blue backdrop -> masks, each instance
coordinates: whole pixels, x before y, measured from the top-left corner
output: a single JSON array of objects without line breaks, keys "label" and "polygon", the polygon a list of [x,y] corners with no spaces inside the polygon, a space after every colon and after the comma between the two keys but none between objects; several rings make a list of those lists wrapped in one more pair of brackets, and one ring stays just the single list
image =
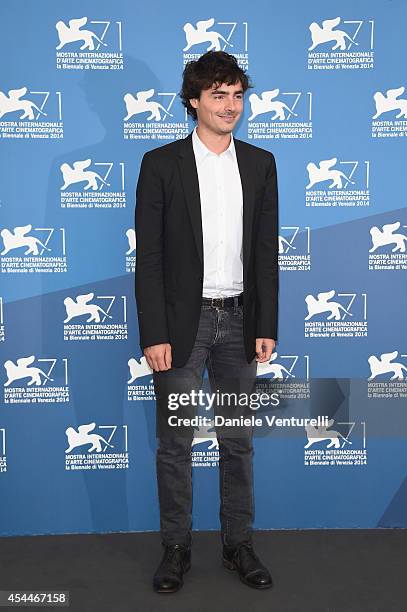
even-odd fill
[{"label": "blue backdrop", "polygon": [[[143,152],[189,134],[193,127],[178,99],[183,65],[211,48],[231,51],[253,79],[235,136],[274,152],[277,161],[280,199],[280,256],[281,284],[279,336],[275,360],[258,372],[258,389],[267,389],[273,377],[283,400],[269,415],[279,417],[329,415],[330,427],[310,434],[303,426],[265,427],[256,432],[255,449],[256,528],[407,527],[406,393],[407,357],[406,318],[407,221],[404,179],[406,159],[407,105],[404,36],[407,8],[402,0],[387,1],[282,3],[254,0],[249,6],[209,1],[198,8],[187,3],[71,0],[62,4],[44,0],[21,5],[2,0],[0,28],[0,128],[2,163],[0,169],[0,359],[1,393],[0,428],[0,531],[2,535],[152,530],[159,528],[155,473],[155,408],[151,377],[140,352],[134,296],[134,193]],[[194,529],[218,529],[217,441],[197,437],[193,446],[194,475]]]}]

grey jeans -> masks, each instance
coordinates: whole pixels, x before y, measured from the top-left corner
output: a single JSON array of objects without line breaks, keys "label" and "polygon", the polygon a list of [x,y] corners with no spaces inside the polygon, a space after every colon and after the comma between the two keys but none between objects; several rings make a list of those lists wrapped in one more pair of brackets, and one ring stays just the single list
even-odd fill
[{"label": "grey jeans", "polygon": [[[158,444],[156,460],[160,515],[161,538],[164,545],[177,544],[190,545],[192,522],[192,487],[191,446],[194,435],[200,434],[191,427],[168,427],[168,416],[184,418],[196,416],[198,408],[192,403],[170,411],[168,401],[170,394],[197,392],[201,389],[204,370],[207,365],[211,392],[230,399],[214,403],[214,414],[234,418],[249,415],[250,410],[232,399],[252,392],[255,382],[257,363],[255,359],[249,364],[246,358],[243,342],[243,307],[236,305],[231,307],[217,308],[202,304],[198,332],[192,352],[185,366],[160,372],[154,372],[153,377],[157,403],[157,430]],[[254,512],[252,459],[253,451],[251,426],[230,426],[221,424],[215,428],[219,445],[220,488],[220,517],[222,542],[231,546],[251,541]]]}]

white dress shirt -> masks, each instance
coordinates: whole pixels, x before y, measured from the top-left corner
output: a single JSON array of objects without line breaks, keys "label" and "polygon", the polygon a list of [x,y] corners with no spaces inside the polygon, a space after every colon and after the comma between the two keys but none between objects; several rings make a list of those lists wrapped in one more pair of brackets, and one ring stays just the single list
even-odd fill
[{"label": "white dress shirt", "polygon": [[195,128],[192,135],[192,140],[199,182],[203,239],[204,277],[203,284],[203,297],[227,297],[237,295],[243,291],[243,258],[242,247],[243,225],[243,199],[241,181],[232,133],[229,148],[219,155],[210,151],[199,138]]}]

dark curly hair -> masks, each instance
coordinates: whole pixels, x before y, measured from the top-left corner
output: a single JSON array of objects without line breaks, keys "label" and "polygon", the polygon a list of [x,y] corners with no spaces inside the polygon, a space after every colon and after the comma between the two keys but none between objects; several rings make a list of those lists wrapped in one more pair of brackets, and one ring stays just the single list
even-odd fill
[{"label": "dark curly hair", "polygon": [[242,86],[243,92],[252,87],[248,76],[239,66],[235,57],[223,51],[209,51],[203,55],[196,61],[191,61],[187,63],[183,72],[183,81],[180,96],[182,103],[186,108],[188,113],[195,121],[197,117],[196,109],[190,103],[190,99],[199,99],[201,94],[202,90],[211,88],[213,84],[221,85],[223,83],[230,85],[240,82]]}]

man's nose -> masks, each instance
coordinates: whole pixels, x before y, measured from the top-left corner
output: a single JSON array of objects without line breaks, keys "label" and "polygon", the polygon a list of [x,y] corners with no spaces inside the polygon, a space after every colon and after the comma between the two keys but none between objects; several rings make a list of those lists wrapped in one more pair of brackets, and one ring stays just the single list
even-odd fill
[{"label": "man's nose", "polygon": [[234,111],[235,109],[235,102],[234,98],[226,98],[225,110],[230,111]]}]

